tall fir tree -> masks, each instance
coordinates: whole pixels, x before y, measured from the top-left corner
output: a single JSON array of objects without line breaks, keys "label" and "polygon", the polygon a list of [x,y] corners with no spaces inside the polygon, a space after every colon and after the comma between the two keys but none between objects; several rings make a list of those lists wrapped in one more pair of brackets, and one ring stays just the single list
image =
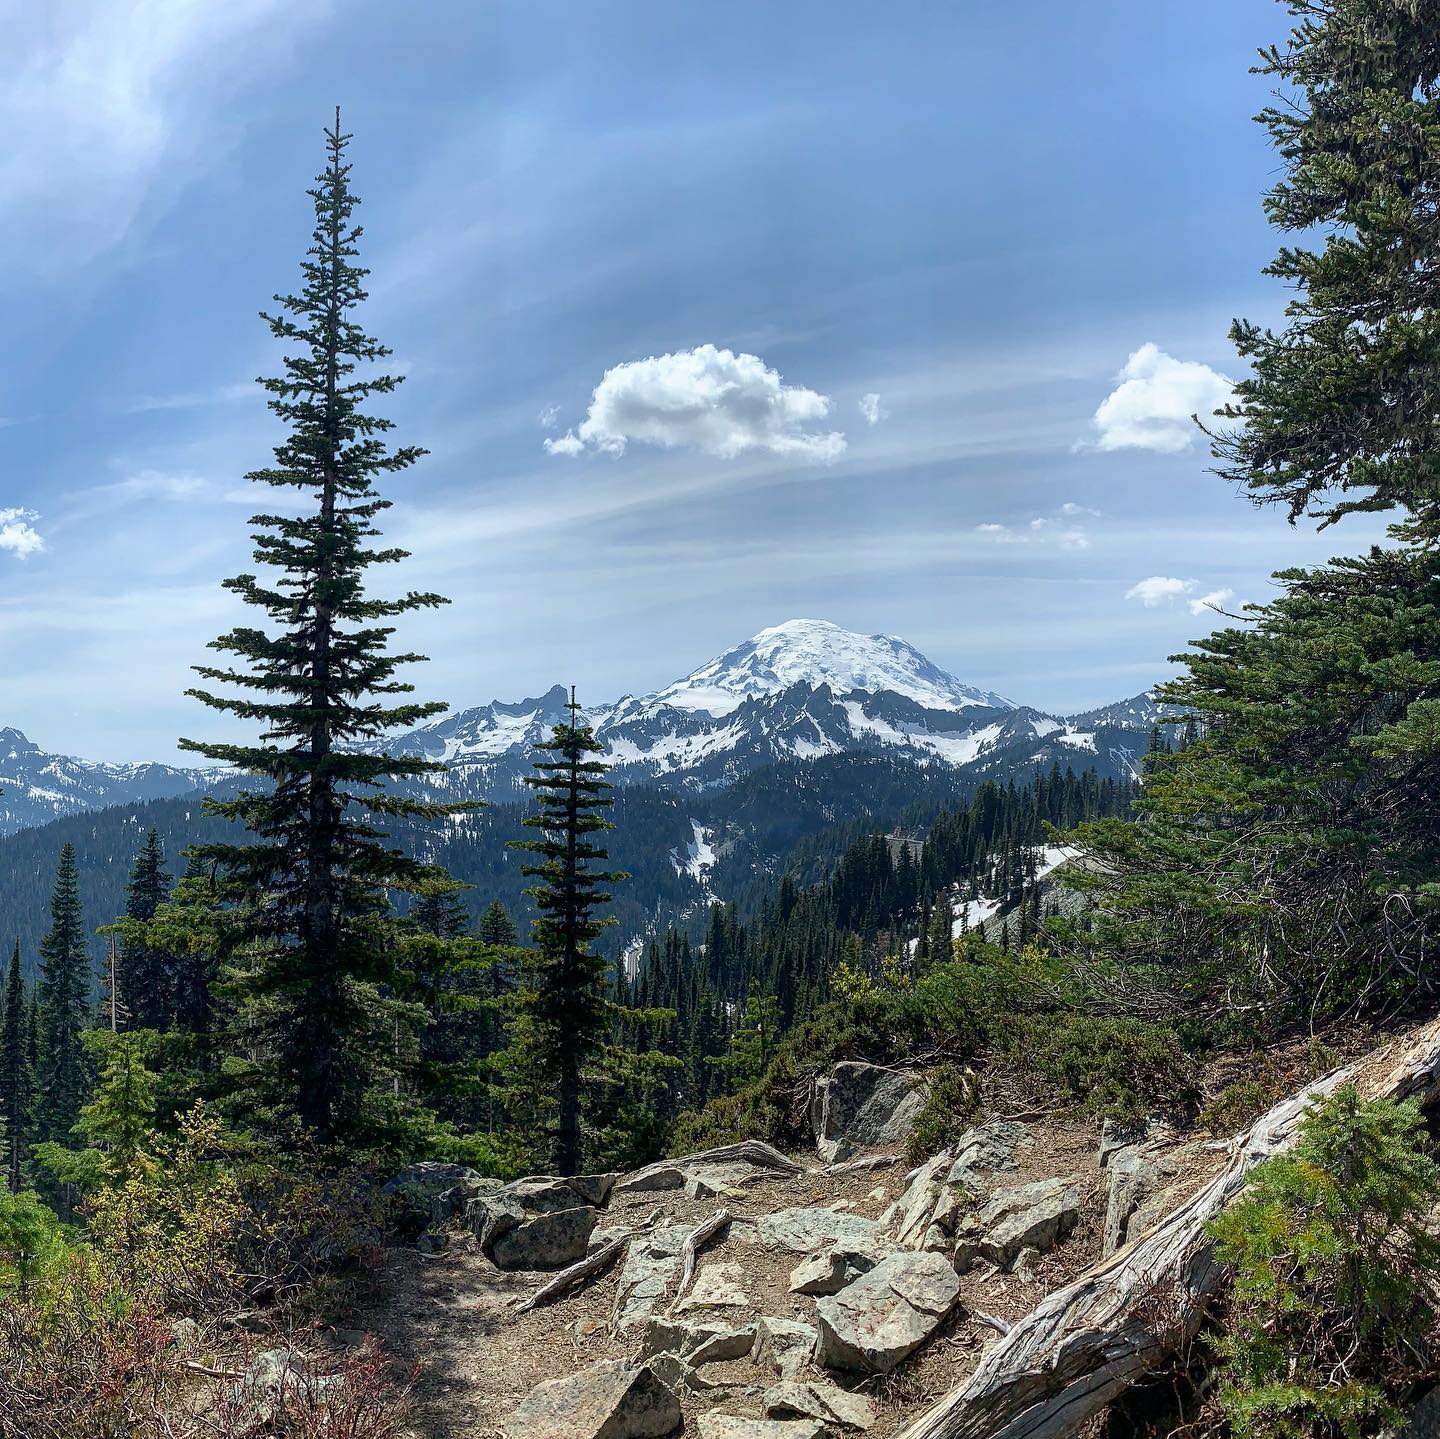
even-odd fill
[{"label": "tall fir tree", "polygon": [[3,1028],[0,1032],[0,1120],[3,1124],[6,1147],[6,1184],[11,1193],[19,1193],[25,1176],[31,1114],[31,1088],[33,1081],[26,1041],[27,1004],[21,969],[20,945],[17,939],[11,956],[6,978]]},{"label": "tall fir tree", "polygon": [[527,890],[539,912],[531,927],[535,953],[523,983],[522,1010],[534,1029],[535,1049],[554,1085],[557,1112],[553,1156],[557,1174],[577,1174],[583,1161],[582,1092],[587,1068],[602,1052],[619,1009],[609,996],[607,965],[591,942],[615,920],[597,914],[612,897],[603,887],[629,878],[625,873],[594,868],[609,856],[591,837],[614,826],[599,812],[612,804],[604,764],[595,757],[604,751],[582,719],[572,689],[569,722],[557,725],[550,739],[536,747],[543,753],[526,782],[536,794],[540,810],[524,822],[543,833],[540,839],[511,841],[512,846],[540,856],[539,862],[523,865],[523,873],[540,881]]},{"label": "tall fir tree", "polygon": [[418,777],[440,766],[364,747],[398,726],[412,726],[446,706],[394,700],[411,689],[396,672],[423,656],[390,651],[394,617],[444,603],[439,595],[415,592],[384,600],[366,591],[369,569],[405,558],[401,549],[372,547],[377,517],[388,507],[374,481],[412,466],[424,451],[386,444],[391,422],[368,411],[369,400],[393,392],[399,378],[368,369],[391,353],[357,323],[366,271],[354,262],[362,229],[351,221],[356,204],[338,115],[326,134],[327,164],[310,193],[316,220],[299,293],[276,296],[278,311],[262,317],[287,350],[281,376],[263,379],[270,409],[289,428],[271,466],[248,477],[289,496],[284,513],[255,515],[255,560],[275,576],[239,575],[226,586],[269,618],[271,629],[237,627],[211,644],[238,659],[228,667],[196,666],[203,680],[241,690],[239,697],[192,689],[201,702],[264,727],[256,745],[184,741],[184,747],[269,782],[210,808],[247,826],[254,843],[204,845],[196,853],[218,865],[222,896],[238,902],[253,965],[239,983],[242,1022],[259,1057],[245,1078],[256,1116],[269,1124],[297,1120],[322,1142],[379,1142],[390,1125],[378,1078],[393,1057],[392,1027],[383,996],[394,977],[387,890],[419,884],[427,871],[386,842],[376,817],[428,820],[448,811],[385,790],[386,781]]},{"label": "tall fir tree", "polygon": [[482,944],[497,947],[509,947],[518,943],[518,933],[514,923],[502,902],[497,899],[491,901],[482,915],[476,932]]},{"label": "tall fir tree", "polygon": [[71,1132],[89,1093],[90,1071],[82,1036],[88,1025],[94,983],[78,889],[78,869],[73,845],[66,842],[60,854],[50,904],[50,926],[40,945],[41,966],[38,994],[42,1064],[37,1109],[37,1130],[42,1137],[66,1146],[74,1142]]},{"label": "tall fir tree", "polygon": [[147,927],[170,892],[170,879],[163,850],[157,832],[151,828],[135,859],[128,884],[125,918],[118,930],[120,986],[133,1027],[158,1030],[173,1027],[176,1017],[176,958],[155,943]]}]

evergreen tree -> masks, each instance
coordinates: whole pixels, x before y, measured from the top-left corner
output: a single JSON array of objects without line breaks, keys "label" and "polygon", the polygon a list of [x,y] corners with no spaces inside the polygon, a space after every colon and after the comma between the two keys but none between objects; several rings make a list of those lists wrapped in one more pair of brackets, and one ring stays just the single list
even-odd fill
[{"label": "evergreen tree", "polygon": [[583,1157],[581,1102],[584,1075],[603,1048],[618,1009],[607,993],[607,966],[591,943],[613,920],[596,916],[611,897],[602,887],[629,877],[622,873],[592,868],[608,854],[589,837],[614,826],[597,811],[611,805],[603,762],[590,757],[603,752],[588,726],[582,723],[572,689],[570,722],[557,725],[551,738],[537,747],[543,754],[557,757],[535,761],[536,774],[525,780],[538,796],[539,812],[526,820],[527,826],[543,831],[540,839],[511,842],[513,846],[540,856],[540,863],[523,865],[523,873],[541,881],[528,890],[540,912],[531,927],[536,952],[528,968],[520,1006],[536,1029],[545,1069],[554,1086],[557,1111],[553,1160],[559,1175],[578,1173]]},{"label": "evergreen tree", "polygon": [[119,959],[122,991],[132,1024],[138,1028],[163,1030],[174,1025],[176,1006],[176,969],[174,957],[152,944],[145,929],[169,894],[170,884],[163,850],[156,831],[151,829],[134,861],[128,886],[125,920],[119,928]]},{"label": "evergreen tree", "polygon": [[1265,201],[1270,221],[1280,231],[1323,238],[1323,245],[1284,245],[1267,272],[1289,285],[1288,325],[1278,333],[1245,320],[1235,322],[1231,336],[1249,368],[1230,413],[1245,422],[1216,443],[1224,477],[1248,489],[1257,503],[1280,503],[1293,520],[1308,512],[1328,524],[1349,512],[1403,510],[1402,537],[1425,540],[1440,537],[1440,334],[1440,110],[1440,52],[1434,4],[1400,0],[1334,0],[1322,6],[1291,0],[1289,10],[1298,18],[1287,43],[1262,51],[1260,71],[1282,88],[1285,101],[1260,113],[1281,161],[1282,174]]},{"label": "evergreen tree", "polygon": [[411,689],[395,672],[421,656],[390,652],[394,616],[443,603],[439,596],[412,592],[390,601],[366,593],[369,567],[401,560],[405,552],[369,546],[386,501],[374,489],[376,477],[410,467],[423,452],[411,446],[390,450],[383,436],[392,424],[365,409],[370,398],[393,391],[397,377],[356,372],[389,354],[353,317],[365,297],[346,148],[338,115],[327,135],[328,164],[311,191],[316,220],[299,294],[277,296],[278,313],[264,316],[273,335],[288,347],[283,376],[263,380],[271,410],[289,427],[272,466],[249,477],[292,496],[285,513],[256,515],[255,558],[279,577],[238,576],[226,586],[268,616],[274,629],[237,627],[211,645],[238,658],[230,668],[196,667],[205,680],[251,692],[238,698],[192,689],[203,703],[264,725],[261,744],[184,742],[186,748],[271,782],[210,807],[248,827],[255,843],[205,845],[196,853],[220,867],[223,898],[237,902],[254,965],[238,986],[248,1041],[260,1054],[247,1079],[258,1113],[276,1123],[294,1116],[322,1142],[370,1137],[384,1121],[374,1100],[393,1049],[382,989],[394,979],[387,890],[422,883],[427,869],[387,844],[373,817],[432,819],[448,811],[383,790],[386,780],[419,776],[440,766],[360,748],[397,726],[412,726],[445,706],[391,700]]},{"label": "evergreen tree", "polygon": [[30,1116],[32,1075],[27,1052],[25,1032],[27,1009],[20,962],[20,946],[17,940],[12,953],[6,978],[3,1028],[0,1032],[0,1118],[6,1143],[6,1182],[10,1193],[17,1193],[23,1186]]},{"label": "evergreen tree", "polygon": [[481,917],[477,931],[480,941],[487,946],[502,947],[514,946],[518,941],[518,932],[504,905],[498,899],[491,902]]},{"label": "evergreen tree", "polygon": [[38,997],[41,1026],[42,1064],[38,1110],[38,1129],[43,1138],[67,1145],[87,1095],[90,1077],[82,1036],[87,1024],[93,990],[93,981],[79,896],[74,846],[67,843],[60,853],[50,904],[50,926],[40,945],[41,964]]}]

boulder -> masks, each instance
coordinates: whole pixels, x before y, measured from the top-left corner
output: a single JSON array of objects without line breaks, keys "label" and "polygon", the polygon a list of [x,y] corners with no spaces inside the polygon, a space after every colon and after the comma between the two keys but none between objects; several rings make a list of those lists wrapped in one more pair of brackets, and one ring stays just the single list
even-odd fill
[{"label": "boulder", "polygon": [[923,1076],[862,1062],[843,1062],[836,1065],[828,1077],[817,1080],[811,1102],[811,1122],[818,1152],[828,1163],[843,1159],[856,1150],[901,1143],[908,1137],[929,1091]]},{"label": "boulder", "polygon": [[699,1415],[697,1422],[700,1439],[825,1439],[824,1424],[807,1419],[793,1420],[758,1419],[728,1414],[710,1413]]},{"label": "boulder", "polygon": [[687,1313],[699,1310],[725,1308],[746,1308],[751,1302],[743,1287],[743,1272],[738,1263],[716,1263],[702,1266],[690,1290],[676,1307],[681,1312]]},{"label": "boulder", "polygon": [[826,1367],[876,1374],[888,1372],[926,1341],[957,1306],[960,1282],[951,1264],[940,1254],[902,1251],[891,1256],[836,1295],[817,1300],[818,1334],[816,1361]]},{"label": "boulder", "polygon": [[455,1216],[464,1213],[471,1202],[501,1189],[501,1181],[484,1178],[477,1171],[461,1165],[427,1161],[409,1165],[391,1178],[381,1187],[380,1194],[390,1211],[397,1228],[409,1237],[418,1234],[430,1225],[438,1225]]},{"label": "boulder", "polygon": [[1043,1180],[994,1192],[974,1216],[974,1227],[979,1232],[978,1253],[1003,1269],[1010,1269],[1024,1249],[1045,1253],[1066,1238],[1079,1220],[1079,1192],[1075,1176]]},{"label": "boulder", "polygon": [[693,1365],[744,1358],[753,1351],[756,1326],[732,1327],[722,1321],[700,1318],[685,1320],[653,1315],[646,1323],[641,1339],[641,1356],[648,1357],[663,1353],[674,1353],[686,1359]]},{"label": "boulder", "polygon": [[418,1237],[415,1242],[416,1249],[422,1253],[434,1255],[444,1252],[449,1246],[450,1241],[448,1233],[427,1230]]},{"label": "boulder", "polygon": [[946,1176],[947,1184],[964,1184],[973,1193],[979,1193],[989,1186],[991,1175],[1015,1167],[1015,1157],[1019,1150],[1033,1141],[1033,1136],[1027,1125],[1011,1120],[993,1120],[967,1130],[953,1148],[953,1160]]},{"label": "boulder", "polygon": [[1106,1171],[1107,1199],[1102,1252],[1107,1256],[1149,1228],[1171,1207],[1163,1198],[1163,1192],[1184,1174],[1190,1147],[1175,1148],[1173,1131],[1161,1121],[1153,1120],[1126,1130],[1102,1131],[1101,1162]]},{"label": "boulder", "polygon": [[283,1347],[258,1352],[252,1356],[243,1375],[231,1389],[228,1396],[230,1404],[243,1413],[258,1430],[268,1426],[277,1414],[282,1413],[288,1400],[297,1395],[311,1402],[344,1384],[343,1376],[317,1376],[312,1373],[306,1356],[297,1350]]},{"label": "boulder", "polygon": [[612,1310],[612,1328],[619,1334],[644,1322],[663,1299],[668,1296],[679,1276],[684,1242],[690,1231],[689,1226],[667,1226],[636,1236],[629,1243],[619,1279]]},{"label": "boulder", "polygon": [[572,1375],[539,1384],[504,1424],[506,1439],[665,1439],[681,1428],[682,1414],[674,1393],[649,1366],[634,1366],[623,1361],[602,1361]]},{"label": "boulder", "polygon": [[843,1241],[805,1259],[791,1272],[789,1286],[790,1292],[813,1295],[829,1295],[837,1292],[874,1267],[892,1252],[889,1248],[867,1241]]},{"label": "boulder", "polygon": [[873,1424],[876,1416],[873,1404],[863,1395],[851,1393],[834,1384],[823,1382],[786,1381],[767,1390],[763,1398],[763,1407],[767,1416],[777,1418],[801,1417],[815,1419],[838,1428],[863,1431]]},{"label": "boulder", "polygon": [[663,1161],[626,1175],[617,1180],[613,1190],[617,1194],[659,1192],[682,1189],[686,1181],[686,1172],[675,1162]]},{"label": "boulder", "polygon": [[509,1270],[547,1270],[563,1268],[587,1256],[589,1239],[596,1222],[596,1212],[586,1206],[537,1214],[502,1230],[491,1238],[487,1253],[498,1268]]},{"label": "boulder", "polygon": [[794,1378],[810,1361],[817,1342],[817,1331],[814,1326],[797,1321],[762,1315],[755,1323],[755,1338],[752,1357],[757,1366],[770,1369],[785,1379]]},{"label": "boulder", "polygon": [[752,1221],[735,1221],[730,1225],[729,1238],[737,1242],[770,1247],[787,1248],[798,1254],[810,1254],[842,1241],[867,1241],[876,1235],[877,1225],[875,1221],[829,1208],[796,1207],[758,1216]]},{"label": "boulder", "polygon": [[1440,1388],[1429,1390],[1411,1409],[1405,1426],[1400,1435],[1400,1439],[1440,1439]]}]

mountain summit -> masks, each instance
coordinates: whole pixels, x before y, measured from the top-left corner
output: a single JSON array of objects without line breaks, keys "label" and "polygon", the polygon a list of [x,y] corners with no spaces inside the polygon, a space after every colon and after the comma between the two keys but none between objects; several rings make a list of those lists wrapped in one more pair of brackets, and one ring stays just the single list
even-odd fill
[{"label": "mountain summit", "polygon": [[891,692],[931,709],[957,710],[977,706],[1001,709],[1016,708],[1011,700],[962,684],[905,641],[895,636],[858,634],[825,620],[793,619],[764,630],[649,698],[651,703],[720,716],[737,709],[746,699],[776,694],[802,682],[814,688],[825,685],[835,694]]}]

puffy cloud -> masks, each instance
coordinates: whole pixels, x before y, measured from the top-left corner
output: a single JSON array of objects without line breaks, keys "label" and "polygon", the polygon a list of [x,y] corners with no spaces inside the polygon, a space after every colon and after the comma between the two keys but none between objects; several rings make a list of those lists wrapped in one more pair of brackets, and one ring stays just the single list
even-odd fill
[{"label": "puffy cloud", "polygon": [[1233,396],[1234,382],[1202,363],[1175,359],[1148,342],[1132,353],[1118,377],[1118,384],[1097,409],[1091,421],[1096,435],[1091,445],[1102,452],[1133,448],[1169,453],[1181,452],[1192,444],[1199,432],[1191,416],[1208,416]]},{"label": "puffy cloud", "polygon": [[1153,608],[1192,593],[1198,588],[1197,581],[1157,575],[1140,580],[1127,591],[1124,597],[1128,600],[1139,600],[1146,608]]},{"label": "puffy cloud", "polygon": [[1200,616],[1209,611],[1221,610],[1234,596],[1234,591],[1229,588],[1220,588],[1188,601],[1191,615]]},{"label": "puffy cloud", "polygon": [[889,412],[881,407],[879,394],[874,392],[864,394],[858,403],[859,410],[866,423],[872,427],[889,417]]},{"label": "puffy cloud", "polygon": [[692,447],[726,459],[754,450],[816,462],[832,461],[847,447],[843,433],[811,428],[828,415],[831,400],[811,389],[783,383],[781,376],[758,357],[705,344],[693,350],[622,363],[607,371],[594,391],[584,422],[564,435],[543,442],[548,454],[575,456],[589,449],[620,455],[631,441],[670,447]]},{"label": "puffy cloud", "polygon": [[39,517],[32,511],[19,508],[0,508],[0,550],[5,550],[22,559],[44,548],[44,539],[31,523]]}]

